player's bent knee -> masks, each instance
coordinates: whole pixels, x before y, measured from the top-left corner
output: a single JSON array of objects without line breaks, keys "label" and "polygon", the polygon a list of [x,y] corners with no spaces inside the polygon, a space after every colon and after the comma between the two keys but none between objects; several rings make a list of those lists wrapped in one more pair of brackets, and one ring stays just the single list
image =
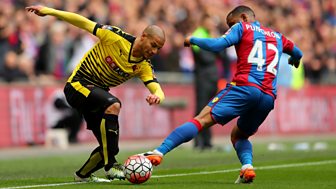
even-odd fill
[{"label": "player's bent knee", "polygon": [[119,102],[114,102],[114,103],[108,106],[105,111],[105,114],[113,114],[118,115],[120,111],[121,107],[121,103]]}]

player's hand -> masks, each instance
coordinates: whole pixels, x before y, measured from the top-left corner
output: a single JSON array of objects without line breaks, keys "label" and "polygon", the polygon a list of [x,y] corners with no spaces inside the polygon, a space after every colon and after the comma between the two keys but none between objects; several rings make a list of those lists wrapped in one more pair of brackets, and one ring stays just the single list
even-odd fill
[{"label": "player's hand", "polygon": [[46,14],[43,14],[41,11],[44,7],[40,5],[35,5],[37,6],[30,6],[25,8],[28,12],[32,12],[39,16],[46,16]]},{"label": "player's hand", "polygon": [[297,60],[291,57],[290,57],[288,61],[288,63],[296,68],[298,68],[300,64],[300,60]]},{"label": "player's hand", "polygon": [[184,43],[184,47],[190,47],[191,46],[190,39],[192,36],[187,36],[189,37],[185,38]]},{"label": "player's hand", "polygon": [[160,103],[160,98],[157,96],[153,94],[151,94],[147,96],[146,101],[147,101],[149,105],[158,104]]}]

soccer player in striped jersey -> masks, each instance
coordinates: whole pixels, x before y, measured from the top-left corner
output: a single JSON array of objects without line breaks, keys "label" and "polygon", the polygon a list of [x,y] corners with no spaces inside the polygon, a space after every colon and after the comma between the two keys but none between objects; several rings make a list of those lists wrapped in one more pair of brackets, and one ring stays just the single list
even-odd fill
[{"label": "soccer player in striped jersey", "polygon": [[252,182],[256,175],[252,163],[252,145],[248,138],[256,132],[269,113],[274,107],[274,101],[276,97],[276,83],[278,64],[280,57],[283,52],[290,55],[289,63],[297,68],[302,57],[302,52],[293,42],[287,39],[284,35],[269,28],[262,26],[255,18],[254,12],[251,8],[244,6],[238,6],[229,13],[227,17],[227,24],[231,27],[224,35],[218,38],[205,38],[187,37],[185,40],[185,46],[196,45],[201,48],[211,51],[217,52],[233,45],[235,46],[238,58],[237,63],[237,71],[231,83],[214,97],[210,101],[198,115],[189,121],[176,128],[163,142],[160,146],[153,151],[147,152],[143,154],[148,157],[154,165],[160,164],[163,156],[170,151],[181,144],[190,140],[195,137],[202,128],[210,127],[217,123],[224,125],[234,118],[239,117],[236,126],[233,127],[231,134],[231,140],[237,155],[242,165],[240,173],[235,183],[248,183]]},{"label": "soccer player in striped jersey", "polygon": [[99,146],[93,150],[89,158],[86,162],[79,170],[75,172],[75,181],[92,181],[96,182],[105,181],[109,181],[94,176],[92,173],[104,167],[107,179],[125,179],[122,165],[118,163],[115,157],[119,151],[118,143],[119,139],[119,128],[118,117],[121,107],[121,103],[118,98],[109,93],[109,88],[117,86],[134,77],[140,78],[148,89],[150,93],[146,99],[149,105],[158,104],[164,100],[164,94],[155,76],[150,60],[151,57],[159,53],[165,41],[165,35],[163,30],[159,27],[155,25],[151,25],[145,28],[141,36],[135,37],[114,26],[103,26],[75,13],[57,10],[39,5],[25,8],[27,11],[32,12],[40,16],[50,15],[58,18],[87,31],[99,38],[99,42],[90,50],[86,53],[67,81],[64,90],[67,100],[71,106],[79,110],[83,115],[87,123],[87,128],[92,131],[99,143]]}]

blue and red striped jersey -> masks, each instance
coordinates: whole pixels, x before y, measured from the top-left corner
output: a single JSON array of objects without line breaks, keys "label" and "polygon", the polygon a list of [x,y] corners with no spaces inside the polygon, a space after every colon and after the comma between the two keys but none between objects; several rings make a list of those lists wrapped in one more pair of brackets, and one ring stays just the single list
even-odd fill
[{"label": "blue and red striped jersey", "polygon": [[261,26],[259,22],[256,21],[251,23],[244,22],[240,22],[234,25],[222,36],[218,38],[191,38],[190,42],[204,49],[212,51],[220,51],[230,46],[235,45],[237,56],[237,70],[232,81],[236,86],[254,86],[276,98],[276,87],[278,64],[281,56],[283,52],[289,54],[296,60],[300,60],[302,56],[301,50],[295,46],[293,42],[289,40],[280,33],[266,27]]}]

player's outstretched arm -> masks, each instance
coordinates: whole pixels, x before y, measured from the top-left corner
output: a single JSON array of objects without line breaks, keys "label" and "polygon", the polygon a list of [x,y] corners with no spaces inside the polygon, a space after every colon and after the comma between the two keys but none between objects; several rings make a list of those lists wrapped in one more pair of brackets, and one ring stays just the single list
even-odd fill
[{"label": "player's outstretched arm", "polygon": [[75,13],[68,12],[64,11],[62,11],[47,7],[39,5],[35,5],[37,6],[30,6],[25,8],[28,12],[32,12],[39,16],[44,16],[49,15],[54,16],[71,24],[87,31],[91,33],[92,33],[96,24],[96,23],[82,16]]},{"label": "player's outstretched arm", "polygon": [[156,104],[160,104],[164,99],[165,97],[164,93],[161,88],[159,84],[155,82],[152,82],[145,86],[150,90],[151,94],[148,95],[146,99],[147,103],[150,105]]},{"label": "player's outstretched arm", "polygon": [[236,44],[239,43],[240,39],[241,39],[242,35],[243,28],[241,24],[237,24],[233,26],[232,26],[228,32],[220,37],[214,38],[201,38],[190,36],[186,37],[184,41],[184,45],[185,47],[189,47],[192,45],[196,45],[202,49],[214,52],[218,52],[223,50],[226,48]]}]

